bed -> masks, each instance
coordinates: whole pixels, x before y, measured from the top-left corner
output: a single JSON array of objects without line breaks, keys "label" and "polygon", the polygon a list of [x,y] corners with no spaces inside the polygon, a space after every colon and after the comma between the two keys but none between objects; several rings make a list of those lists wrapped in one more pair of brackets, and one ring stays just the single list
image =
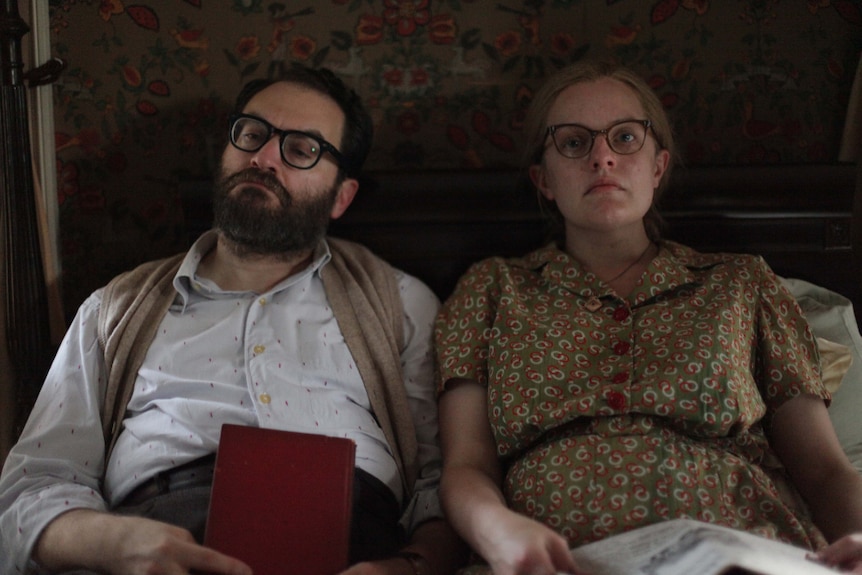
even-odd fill
[{"label": "bed", "polygon": [[[761,254],[795,294],[822,344],[824,368],[835,391],[830,413],[843,447],[857,468],[862,472],[862,343],[856,318],[862,309],[862,215],[862,170],[851,164],[691,167],[676,170],[660,207],[667,223],[665,236],[705,251],[729,251]],[[363,175],[357,198],[344,217],[332,223],[332,234],[361,242],[398,267],[422,279],[444,300],[457,280],[470,264],[489,255],[520,255],[543,244],[547,239],[545,219],[523,174],[513,169],[434,172],[382,172]],[[210,225],[210,182],[183,182],[179,190],[190,241]]]}]

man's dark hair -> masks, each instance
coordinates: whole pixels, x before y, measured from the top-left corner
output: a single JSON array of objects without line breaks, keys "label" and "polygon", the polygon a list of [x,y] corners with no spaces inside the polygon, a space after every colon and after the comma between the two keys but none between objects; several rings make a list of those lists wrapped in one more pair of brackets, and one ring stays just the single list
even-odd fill
[{"label": "man's dark hair", "polygon": [[337,146],[347,160],[341,169],[347,177],[356,177],[369,154],[373,136],[373,126],[372,121],[359,96],[331,71],[325,68],[315,69],[295,64],[275,77],[251,80],[242,88],[236,99],[233,112],[241,113],[250,100],[259,92],[276,83],[285,82],[303,86],[329,97],[339,105],[345,116],[345,124],[342,142]]}]

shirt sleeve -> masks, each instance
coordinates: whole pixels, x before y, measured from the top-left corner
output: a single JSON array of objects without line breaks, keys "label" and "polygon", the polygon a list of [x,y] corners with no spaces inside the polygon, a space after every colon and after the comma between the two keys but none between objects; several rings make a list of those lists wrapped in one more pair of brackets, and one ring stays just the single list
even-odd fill
[{"label": "shirt sleeve", "polygon": [[101,297],[97,291],[83,303],[63,339],[21,436],[7,457],[0,478],[0,573],[26,573],[32,569],[30,554],[41,532],[57,516],[72,509],[83,508],[102,511],[107,507],[100,490],[105,448],[100,413],[106,383],[103,355],[97,336],[97,320]]},{"label": "shirt sleeve", "polygon": [[433,322],[439,307],[439,301],[432,291],[421,281],[403,272],[397,272],[400,291],[404,309],[405,344],[401,356],[405,387],[417,437],[419,473],[411,500],[407,502],[401,522],[408,533],[420,524],[430,519],[444,517],[437,490],[442,469],[442,457],[439,445],[436,394],[434,384]]}]

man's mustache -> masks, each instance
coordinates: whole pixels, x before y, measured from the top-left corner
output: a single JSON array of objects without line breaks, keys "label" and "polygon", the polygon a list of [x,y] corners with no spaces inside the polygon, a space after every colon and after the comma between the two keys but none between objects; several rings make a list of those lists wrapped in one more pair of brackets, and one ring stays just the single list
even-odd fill
[{"label": "man's mustache", "polygon": [[225,189],[230,189],[243,184],[251,183],[263,186],[276,194],[283,203],[290,201],[290,195],[275,175],[270,172],[253,168],[246,169],[228,176],[225,181]]}]

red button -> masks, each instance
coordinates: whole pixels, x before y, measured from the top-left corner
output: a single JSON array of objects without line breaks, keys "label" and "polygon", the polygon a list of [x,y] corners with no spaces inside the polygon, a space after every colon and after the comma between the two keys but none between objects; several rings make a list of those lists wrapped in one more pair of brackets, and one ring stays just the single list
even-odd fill
[{"label": "red button", "polygon": [[622,384],[627,382],[629,378],[629,373],[626,371],[615,374],[612,380],[614,384]]},{"label": "red button", "polygon": [[620,307],[613,311],[613,319],[620,322],[626,320],[630,314],[628,309],[624,307]]},{"label": "red button", "polygon": [[626,405],[626,400],[625,396],[621,393],[617,392],[609,392],[607,396],[607,401],[610,407],[616,410],[622,410]]},{"label": "red button", "polygon": [[613,351],[618,355],[623,355],[629,352],[631,348],[631,346],[628,342],[620,341],[615,343],[613,347]]}]

